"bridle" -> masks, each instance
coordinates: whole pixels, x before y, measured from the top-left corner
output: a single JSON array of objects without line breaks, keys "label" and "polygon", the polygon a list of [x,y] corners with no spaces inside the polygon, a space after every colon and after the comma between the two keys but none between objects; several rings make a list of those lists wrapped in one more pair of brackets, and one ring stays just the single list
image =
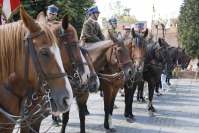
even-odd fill
[{"label": "bridle", "polygon": [[70,61],[71,62],[74,73],[73,76],[69,76],[70,79],[72,79],[72,88],[74,93],[79,93],[84,92],[83,88],[89,88],[84,86],[87,86],[88,79],[86,83],[82,83],[81,80],[81,78],[79,72],[78,66],[79,64],[88,65],[88,63],[86,62],[81,63],[77,63],[73,52],[72,51],[71,45],[78,45],[78,42],[75,41],[71,43],[71,44],[67,42],[67,36],[73,35],[75,33],[71,32],[67,32],[65,33],[61,25],[59,25],[59,36],[62,40],[63,38],[65,48],[66,48]]},{"label": "bridle", "polygon": [[[113,67],[116,71],[118,73],[123,73],[124,75],[124,66],[129,63],[132,63],[132,60],[130,59],[124,60],[126,61],[121,62],[120,55],[118,53],[119,50],[123,50],[122,49],[121,47],[115,47],[119,44],[121,43],[119,41],[115,43],[114,42],[111,46],[111,50],[110,59],[111,61],[112,53],[117,61],[117,67],[113,66]],[[122,45],[124,45],[123,43]]]},{"label": "bridle", "polygon": [[[25,58],[24,81],[24,85],[26,92],[24,96],[15,95],[17,94],[12,90],[14,89],[9,88],[9,86],[4,83],[4,87],[15,96],[18,98],[21,103],[18,104],[22,106],[22,108],[20,112],[22,112],[22,115],[18,116],[15,116],[11,114],[4,110],[5,109],[0,108],[0,112],[11,121],[15,124],[20,124],[26,122],[26,126],[30,126],[30,125],[35,123],[37,120],[41,120],[50,115],[52,111],[50,99],[51,99],[50,94],[51,91],[49,86],[47,80],[51,79],[60,78],[68,75],[66,73],[50,74],[44,74],[41,68],[38,58],[36,54],[35,48],[34,48],[32,39],[44,34],[45,34],[45,32],[41,30],[35,33],[29,34],[26,31],[25,34],[25,39],[24,37],[25,45]],[[35,93],[31,94],[33,93],[27,90],[29,89],[30,91],[30,87],[28,84],[28,77],[29,59],[29,55],[30,55],[36,71],[38,78],[38,79],[36,87],[35,89],[34,87]],[[35,106],[31,112],[28,111],[31,106],[32,106],[32,102],[38,99],[39,93],[40,88],[41,90],[41,86],[44,90],[44,94],[41,101]],[[47,103],[49,106],[44,113],[40,114],[33,122],[29,123],[28,120],[31,117],[39,112],[42,108],[46,107]],[[22,105],[22,101],[25,101],[24,103],[24,105]],[[25,100],[25,96],[27,99]],[[19,120],[14,120],[17,119]]]}]

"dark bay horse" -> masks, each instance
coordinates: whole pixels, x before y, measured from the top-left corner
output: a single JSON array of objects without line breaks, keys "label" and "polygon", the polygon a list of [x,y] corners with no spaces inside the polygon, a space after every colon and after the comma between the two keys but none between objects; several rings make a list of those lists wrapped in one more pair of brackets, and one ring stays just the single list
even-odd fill
[{"label": "dark bay horse", "polygon": [[154,91],[154,86],[160,77],[162,73],[163,68],[167,65],[168,69],[172,70],[174,65],[173,62],[173,61],[168,51],[168,46],[165,44],[163,39],[161,38],[159,38],[157,43],[152,42],[147,45],[146,52],[146,57],[144,69],[143,74],[143,79],[148,82],[149,100],[148,106],[149,114],[150,116],[154,116],[154,112],[156,111],[154,107],[153,106],[152,102]]},{"label": "dark bay horse", "polygon": [[[94,68],[90,57],[88,52],[83,48],[81,47],[79,48],[77,33],[74,27],[70,24],[69,23],[68,14],[65,14],[60,22],[49,23],[47,24],[53,32],[57,38],[60,45],[61,53],[64,66],[65,70],[70,76],[72,78],[71,83],[73,91],[74,97],[76,97],[77,105],[78,103],[80,122],[81,132],[85,132],[85,115],[84,113],[86,108],[86,104],[88,99],[89,93],[90,92],[92,93],[97,91],[99,87],[99,79],[96,73]],[[80,86],[79,90],[76,89],[77,85],[75,85],[76,80],[72,80],[77,77],[77,71],[80,71],[78,75],[83,75],[80,73],[82,69],[81,69],[80,65],[84,65],[85,70],[89,70],[89,74],[85,74],[87,75],[82,77],[87,80],[81,81],[84,86]],[[69,111],[65,113],[63,113],[62,118],[63,123],[61,132],[65,132],[66,125],[68,121],[69,117]],[[84,56],[81,58],[84,60],[83,63],[78,61],[73,55],[77,54],[76,57],[79,53],[83,53],[80,55]],[[43,13],[40,13],[36,19],[45,22],[45,17]],[[65,61],[65,57],[70,59],[70,64],[72,65],[69,65],[69,63]],[[65,41],[63,37],[63,36],[66,36]]]},{"label": "dark bay horse", "polygon": [[[8,93],[10,99],[15,97],[19,98],[17,102],[25,104],[24,106],[19,104],[15,110],[21,107],[24,109],[15,112],[11,112],[15,115],[21,115],[21,121],[26,120],[33,114],[37,112],[37,110],[32,112],[26,112],[28,107],[32,105],[31,99],[36,99],[39,94],[40,85],[45,96],[44,100],[45,104],[49,104],[49,107],[47,111],[48,116],[51,112],[55,115],[69,110],[72,102],[73,95],[71,86],[64,70],[63,65],[60,54],[56,39],[53,33],[49,29],[49,28],[41,23],[34,21],[25,11],[21,6],[20,9],[20,13],[22,20],[20,21],[5,25],[0,27],[0,49],[1,53],[0,64],[0,81],[2,85],[5,82],[9,75],[13,73],[17,74],[18,81],[23,81],[23,85],[25,89],[20,89],[16,91],[12,91],[9,89],[3,91],[6,92],[10,92],[5,94],[1,93],[2,97],[0,98],[1,112],[9,118],[13,123],[17,123],[7,111],[6,112],[7,108],[3,107],[10,103],[5,102],[6,95]],[[23,98],[21,102],[18,102],[21,100],[21,96]],[[2,121],[4,117],[0,119]]]},{"label": "dark bay horse", "polygon": [[106,130],[112,132],[116,131],[112,124],[113,107],[116,95],[117,95],[119,88],[123,87],[124,83],[125,83],[125,79],[129,79],[131,78],[133,73],[134,73],[134,69],[132,61],[129,55],[128,51],[121,38],[115,38],[113,34],[114,33],[109,32],[109,33],[111,40],[103,41],[95,43],[87,44],[85,46],[92,58],[93,63],[94,67],[100,78],[100,90],[102,90],[104,94],[104,112],[105,110],[104,126]]},{"label": "dark bay horse", "polygon": [[[5,128],[2,125],[12,130],[7,130],[7,132],[12,132],[13,128],[16,123],[15,119],[21,118],[21,122],[28,120],[30,118],[40,110],[37,106],[35,110],[32,111],[27,109],[33,105],[34,99],[38,103],[37,99],[39,95],[44,94],[44,100],[46,100],[44,105],[50,102],[50,107],[47,111],[47,116],[51,113],[51,109],[54,115],[58,115],[60,113],[68,111],[71,105],[72,99],[73,98],[72,89],[68,79],[66,76],[60,54],[56,39],[54,35],[47,26],[41,23],[34,21],[25,11],[21,6],[20,10],[22,21],[17,22],[0,27],[0,32],[2,39],[0,39],[0,49],[3,50],[0,61],[1,67],[1,77],[1,92],[0,94],[2,99],[0,101],[1,108],[0,113],[1,111],[0,118],[1,128]],[[5,80],[6,76],[11,75],[8,79],[9,80]],[[16,118],[12,119],[13,116],[19,116]],[[28,35],[25,39],[24,34]],[[5,123],[13,123],[7,125]],[[24,46],[24,39],[25,41],[25,49]],[[9,72],[6,68],[9,68]],[[40,91],[40,85],[42,86]],[[12,34],[9,33],[12,31]],[[5,46],[2,44],[6,44]],[[14,71],[15,73],[13,77]]]},{"label": "dark bay horse", "polygon": [[125,116],[127,121],[129,122],[133,122],[133,118],[134,116],[132,113],[132,109],[133,97],[137,86],[142,79],[142,74],[144,65],[145,55],[145,51],[147,43],[146,36],[147,38],[148,32],[148,28],[143,34],[137,33],[135,33],[134,29],[131,30],[132,38],[132,39],[125,41],[125,45],[126,45],[129,51],[130,56],[134,63],[135,67],[135,72],[130,80],[126,81],[124,86],[125,98],[125,107],[124,116]]},{"label": "dark bay horse", "polygon": [[[146,52],[144,67],[142,74],[143,79],[148,82],[149,100],[148,108],[150,117],[151,116],[154,116],[154,112],[157,110],[153,107],[152,101],[154,93],[154,88],[156,84],[160,78],[162,71],[166,64],[169,68],[169,69],[173,69],[173,61],[169,54],[168,49],[169,46],[166,43],[165,44],[163,39],[159,38],[158,41],[158,42],[159,43],[151,41],[148,45],[147,43]],[[140,81],[138,85],[138,88],[143,90],[144,85],[144,81]],[[126,112],[131,116],[133,116],[132,109],[129,108],[129,112]],[[129,122],[133,122],[133,117],[131,121],[129,119]]]}]

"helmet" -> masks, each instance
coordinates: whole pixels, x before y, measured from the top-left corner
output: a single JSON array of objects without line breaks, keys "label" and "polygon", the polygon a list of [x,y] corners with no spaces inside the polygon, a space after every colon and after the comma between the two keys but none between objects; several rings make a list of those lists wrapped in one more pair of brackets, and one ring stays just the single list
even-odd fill
[{"label": "helmet", "polygon": [[58,9],[55,5],[51,5],[47,7],[47,12],[53,14],[57,14],[58,10]]},{"label": "helmet", "polygon": [[100,13],[97,6],[95,6],[91,7],[89,10],[88,8],[87,14],[89,15],[93,13]]},{"label": "helmet", "polygon": [[116,18],[112,18],[108,21],[111,23],[117,23],[117,19]]}]

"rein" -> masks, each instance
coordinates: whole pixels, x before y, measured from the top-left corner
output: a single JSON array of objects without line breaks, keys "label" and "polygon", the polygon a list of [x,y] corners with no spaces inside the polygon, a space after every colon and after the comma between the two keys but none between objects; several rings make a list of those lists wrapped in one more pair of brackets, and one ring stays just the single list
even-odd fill
[{"label": "rein", "polygon": [[[80,73],[79,75],[78,63],[76,63],[75,57],[73,52],[72,51],[71,45],[67,42],[67,36],[73,35],[73,32],[64,33],[66,32],[64,32],[62,27],[61,26],[60,24],[59,27],[60,38],[62,38],[64,42],[64,45],[67,51],[70,61],[72,65],[72,67],[74,71],[74,72],[73,76],[70,76],[70,79],[72,79],[72,86],[73,92],[78,93],[84,92],[82,90],[82,88],[88,84],[86,83],[82,83],[81,80]],[[88,65],[88,63],[84,62],[80,64],[84,64],[83,65],[85,64]],[[74,43],[77,45],[77,42]]]},{"label": "rein", "polygon": [[[25,100],[24,105],[21,103],[22,108],[20,112],[22,111],[22,115],[18,116],[15,116],[0,108],[0,112],[11,121],[15,124],[21,124],[31,117],[36,114],[44,107],[48,104],[49,104],[49,108],[47,108],[47,111],[42,114],[40,114],[38,118],[37,118],[32,122],[30,123],[32,124],[38,120],[41,120],[45,118],[50,115],[52,110],[51,107],[50,98],[51,100],[50,93],[51,91],[48,85],[46,80],[51,79],[59,78],[62,77],[67,76],[66,73],[53,74],[45,75],[42,70],[34,47],[32,41],[32,39],[44,34],[45,34],[45,32],[40,30],[39,32],[28,35],[29,34],[25,35],[24,42],[25,40],[25,67],[24,74],[25,78],[24,82],[24,86],[26,90],[26,92],[25,96],[22,97],[18,95],[7,86],[4,83],[4,87],[15,96],[19,98],[22,102],[22,99]],[[35,88],[36,92],[33,94],[31,94],[30,90],[28,91],[29,86],[28,83],[28,75],[29,55],[30,55],[36,71],[38,76],[38,78],[37,87]],[[33,108],[31,112],[28,112],[28,107],[29,109],[32,105],[32,101],[34,100],[37,100],[39,95],[39,90],[41,86],[45,91],[45,93],[42,99],[39,104],[38,104]],[[23,99],[27,96],[27,100]],[[17,120],[14,119],[19,119]]]}]

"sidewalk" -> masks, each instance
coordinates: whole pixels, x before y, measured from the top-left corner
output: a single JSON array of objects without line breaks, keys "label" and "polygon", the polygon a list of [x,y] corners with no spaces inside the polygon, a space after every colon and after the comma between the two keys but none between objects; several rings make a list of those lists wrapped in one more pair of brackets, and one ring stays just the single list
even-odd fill
[{"label": "sidewalk", "polygon": [[[171,79],[172,88],[173,90],[169,92],[163,92],[163,96],[159,96],[154,95],[153,105],[157,110],[154,117],[149,117],[147,109],[147,103],[137,103],[136,98],[134,98],[133,111],[135,118],[135,123],[130,123],[126,122],[124,115],[123,116],[124,110],[124,97],[121,97],[119,93],[116,99],[115,103],[118,108],[114,110],[113,115],[113,124],[118,132],[119,133],[194,133],[199,132],[199,80],[197,81],[193,79]],[[103,133],[107,131],[103,128],[104,114],[103,100],[98,93],[90,94],[88,102],[88,108],[91,114],[88,116],[86,116],[86,132],[93,133]],[[66,131],[68,133],[75,133],[79,132],[79,118],[76,104],[74,100],[72,105],[70,115],[70,119]],[[51,116],[47,117],[42,123],[41,132],[45,132],[49,128],[52,123]],[[52,126],[48,132],[49,133],[59,133],[62,127],[56,127]]]}]

